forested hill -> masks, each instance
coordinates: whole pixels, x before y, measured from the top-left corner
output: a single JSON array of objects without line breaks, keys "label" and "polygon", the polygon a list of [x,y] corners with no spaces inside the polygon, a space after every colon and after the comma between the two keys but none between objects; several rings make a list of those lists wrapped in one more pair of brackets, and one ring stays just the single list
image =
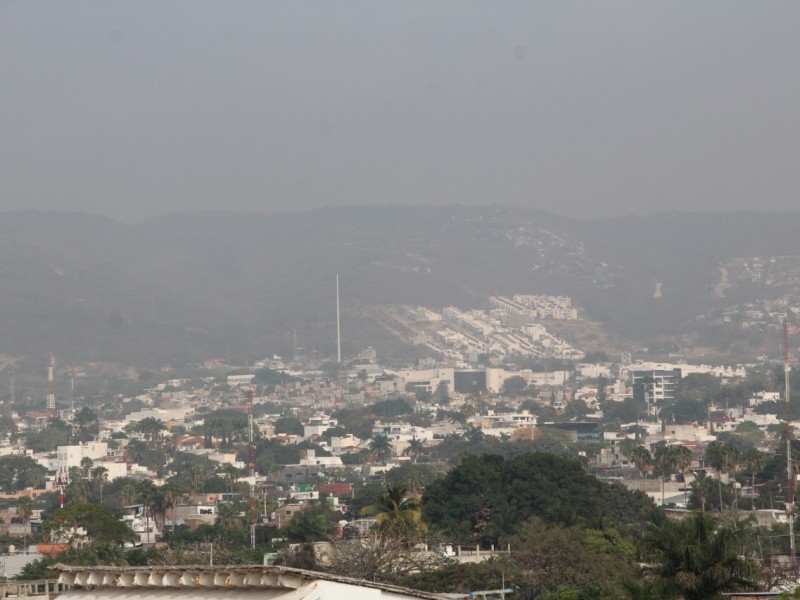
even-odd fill
[{"label": "forested hill", "polygon": [[318,348],[322,355],[334,352],[334,274],[340,273],[346,351],[356,351],[371,335],[388,335],[363,317],[364,306],[393,303],[479,307],[493,294],[534,293],[571,295],[590,317],[635,340],[688,328],[697,314],[762,293],[796,293],[792,262],[766,281],[746,285],[738,268],[747,257],[800,257],[800,215],[742,214],[667,214],[576,221],[526,209],[445,207],[353,207],[281,214],[205,213],[171,214],[130,225],[95,216],[71,213],[4,213],[0,222],[0,272],[4,294],[0,309],[0,353],[37,355],[51,351],[80,360],[99,358],[148,364],[225,355],[230,344],[234,359],[262,357],[274,351],[288,352],[295,329],[300,345]]}]

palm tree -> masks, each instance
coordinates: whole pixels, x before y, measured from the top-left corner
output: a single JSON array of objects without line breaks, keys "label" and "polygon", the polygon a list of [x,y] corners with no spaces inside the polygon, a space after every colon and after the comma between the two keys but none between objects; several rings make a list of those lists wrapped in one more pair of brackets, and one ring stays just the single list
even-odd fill
[{"label": "palm tree", "polygon": [[88,457],[83,457],[80,462],[80,467],[83,471],[82,476],[88,479],[90,475],[90,471],[93,466],[93,460]]},{"label": "palm tree", "polygon": [[205,480],[205,472],[200,466],[196,465],[190,468],[187,473],[187,481],[189,484],[190,488],[193,492],[197,492],[198,490],[203,484]]},{"label": "palm tree", "polygon": [[619,451],[622,455],[632,460],[631,455],[632,451],[636,446],[636,442],[632,439],[626,438],[618,444]]},{"label": "palm tree", "polygon": [[228,481],[230,487],[230,491],[231,497],[233,494],[233,488],[235,484],[238,480],[240,476],[240,471],[232,464],[228,463],[223,466],[222,471],[223,475]]},{"label": "palm tree", "polygon": [[180,447],[179,444],[178,436],[172,435],[167,439],[166,439],[163,445],[167,458],[171,460],[174,459]]},{"label": "palm tree", "polygon": [[421,520],[422,510],[421,501],[418,496],[412,496],[408,494],[408,487],[404,484],[400,483],[386,488],[376,504],[364,507],[360,513],[364,516],[374,516],[376,520],[375,528],[378,534],[383,537],[400,537],[408,539],[425,532],[425,526]]},{"label": "palm tree", "polygon": [[89,496],[89,488],[87,480],[79,478],[70,482],[69,489],[72,497],[80,503],[87,503]]},{"label": "palm tree", "polygon": [[682,473],[691,466],[692,460],[692,454],[690,449],[683,445],[675,445],[671,447],[672,459],[672,463],[675,469]]},{"label": "palm tree", "polygon": [[671,446],[663,444],[656,448],[654,460],[655,465],[659,470],[661,475],[671,475],[675,468],[675,456]]},{"label": "palm tree", "polygon": [[136,429],[153,445],[160,437],[162,431],[166,430],[165,424],[161,421],[153,417],[148,417],[138,422]]},{"label": "palm tree", "polygon": [[686,504],[687,489],[686,482],[686,473],[692,462],[692,455],[691,451],[688,447],[681,445],[675,445],[670,448],[673,456],[673,465],[684,478],[684,500]]},{"label": "palm tree", "polygon": [[80,467],[69,467],[68,472],[68,479],[70,483],[74,483],[80,480],[82,476]]},{"label": "palm tree", "polygon": [[131,440],[126,447],[126,455],[129,460],[134,463],[139,464],[144,460],[147,451],[147,447],[145,443],[139,440]]},{"label": "palm tree", "polygon": [[718,486],[720,510],[723,504],[722,497],[721,474],[728,471],[728,466],[731,460],[735,458],[735,453],[731,450],[729,444],[718,441],[713,441],[707,446],[705,455],[707,463],[718,472]]},{"label": "palm tree", "polygon": [[407,483],[410,496],[420,496],[426,481],[426,477],[424,472],[420,468],[415,466],[408,472]]},{"label": "palm tree", "polygon": [[411,457],[413,463],[416,463],[419,456],[425,453],[426,449],[423,441],[413,437],[408,446],[404,449],[403,454]]},{"label": "palm tree", "polygon": [[150,479],[146,479],[137,484],[137,494],[142,505],[144,513],[147,533],[147,543],[150,543],[150,517],[159,509],[161,502],[159,491]]},{"label": "palm tree", "polygon": [[171,481],[168,481],[162,488],[162,493],[163,505],[165,512],[165,517],[167,510],[171,511],[172,531],[174,535],[175,529],[175,514],[174,509],[183,494],[183,490],[178,485]]},{"label": "palm tree", "polygon": [[746,452],[743,458],[744,468],[751,473],[751,509],[755,511],[755,506],[754,502],[755,496],[755,479],[756,473],[761,472],[765,466],[765,459],[764,454],[755,448],[752,448]]},{"label": "palm tree", "polygon": [[702,512],[705,512],[705,509],[708,497],[711,492],[710,486],[713,485],[710,478],[706,476],[705,471],[698,471],[696,474],[695,479],[691,486],[694,494],[700,503]]},{"label": "palm tree", "polygon": [[28,523],[30,519],[32,512],[32,508],[33,502],[31,498],[27,496],[23,496],[18,498],[16,504],[16,512],[17,516],[21,521],[24,524]]},{"label": "palm tree", "polygon": [[130,506],[135,502],[136,496],[137,491],[135,486],[130,483],[125,483],[121,489],[119,495],[122,506]]},{"label": "palm tree", "polygon": [[655,578],[670,597],[678,596],[686,600],[701,600],[718,597],[721,593],[757,589],[759,570],[757,562],[748,556],[744,538],[748,530],[738,526],[730,527],[722,525],[715,517],[706,513],[694,513],[682,521],[666,520],[661,527],[651,529],[646,539],[657,563]]},{"label": "palm tree", "polygon": [[631,450],[630,458],[640,473],[642,481],[642,489],[644,489],[644,472],[652,463],[652,458],[650,452],[643,446],[637,446]]},{"label": "palm tree", "polygon": [[387,436],[383,435],[377,435],[370,441],[369,448],[371,451],[377,458],[379,462],[384,463],[393,455],[394,451],[393,447]]},{"label": "palm tree", "polygon": [[272,481],[273,483],[277,484],[281,480],[283,473],[283,466],[275,464],[277,465],[271,465],[268,471],[268,476]]},{"label": "palm tree", "polygon": [[103,502],[103,490],[108,479],[108,469],[102,466],[98,466],[91,471],[92,480],[98,488],[100,500],[100,504],[104,503]]},{"label": "palm tree", "polygon": [[737,491],[736,487],[737,483],[736,478],[736,473],[740,457],[740,453],[738,448],[730,444],[726,444],[725,451],[725,458],[726,466],[731,475],[731,483],[733,491],[733,506],[737,506]]},{"label": "palm tree", "polygon": [[218,505],[217,514],[217,523],[224,529],[242,529],[244,525],[244,522],[239,512],[233,503],[227,503]]}]

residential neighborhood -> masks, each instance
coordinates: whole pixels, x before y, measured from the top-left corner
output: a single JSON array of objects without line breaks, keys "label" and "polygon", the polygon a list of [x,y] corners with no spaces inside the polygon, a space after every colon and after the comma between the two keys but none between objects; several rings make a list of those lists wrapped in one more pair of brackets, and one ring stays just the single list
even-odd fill
[{"label": "residential neighborhood", "polygon": [[[315,563],[335,570],[344,547],[380,532],[384,518],[369,507],[384,493],[420,494],[427,507],[432,486],[473,455],[523,457],[527,451],[574,458],[586,473],[663,511],[667,519],[685,519],[694,512],[737,510],[772,541],[766,561],[781,561],[788,550],[783,532],[790,522],[786,507],[784,391],[775,378],[784,368],[780,363],[718,365],[642,361],[624,353],[618,358],[596,353],[527,367],[484,357],[471,362],[464,356],[420,359],[417,365],[387,364],[371,346],[343,362],[312,363],[273,355],[246,366],[233,366],[215,358],[184,372],[168,368],[133,378],[135,393],[111,397],[92,394],[90,370],[81,371],[76,385],[75,368],[49,369],[41,397],[46,406],[25,411],[21,402],[4,401],[0,480],[6,511],[0,526],[10,541],[5,559],[6,576],[21,575],[65,552],[84,551],[101,536],[116,535],[122,548],[161,553],[188,552],[193,560],[211,560],[203,541],[222,535],[218,552],[234,552],[230,535],[240,536],[241,549],[259,553],[266,561],[299,566],[301,544],[313,544]],[[475,564],[513,549],[507,538],[452,532],[451,537],[427,542],[411,558],[435,565],[439,560]],[[106,523],[110,531],[122,527],[116,534],[97,531],[86,518]],[[800,419],[793,415],[789,433],[796,435]],[[97,506],[87,513],[69,514],[83,506]],[[71,515],[55,524],[53,514]],[[92,510],[108,510],[89,518]]]}]

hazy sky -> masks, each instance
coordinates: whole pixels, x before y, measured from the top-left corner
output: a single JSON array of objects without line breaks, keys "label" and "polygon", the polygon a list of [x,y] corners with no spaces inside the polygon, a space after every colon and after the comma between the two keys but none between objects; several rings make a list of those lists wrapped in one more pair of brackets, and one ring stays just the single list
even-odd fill
[{"label": "hazy sky", "polygon": [[171,210],[224,208],[255,210],[299,209],[334,204],[507,204],[531,206],[571,216],[679,210],[797,210],[800,206],[800,1],[522,1],[414,0],[224,1],[1,0],[0,17],[0,209],[78,209],[133,220]]}]

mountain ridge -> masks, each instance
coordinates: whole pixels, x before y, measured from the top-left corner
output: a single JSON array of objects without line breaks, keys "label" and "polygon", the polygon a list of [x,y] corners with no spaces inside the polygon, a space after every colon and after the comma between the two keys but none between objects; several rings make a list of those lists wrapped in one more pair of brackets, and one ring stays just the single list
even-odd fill
[{"label": "mountain ridge", "polygon": [[0,312],[0,337],[6,354],[68,353],[82,359],[103,358],[152,364],[224,356],[229,342],[240,357],[252,359],[289,348],[295,329],[303,345],[317,347],[322,356],[333,353],[334,277],[340,273],[345,330],[351,332],[349,352],[365,341],[354,334],[375,329],[361,320],[359,307],[384,304],[457,305],[466,308],[485,306],[488,295],[522,293],[571,295],[587,316],[636,341],[677,334],[691,328],[697,314],[715,310],[735,300],[736,288],[728,299],[715,296],[714,283],[723,265],[748,257],[800,256],[800,213],[664,213],[576,220],[536,210],[499,207],[351,206],[276,213],[212,211],[171,213],[127,225],[99,215],[70,212],[23,211],[3,214],[0,224],[0,281],[5,282]]}]

